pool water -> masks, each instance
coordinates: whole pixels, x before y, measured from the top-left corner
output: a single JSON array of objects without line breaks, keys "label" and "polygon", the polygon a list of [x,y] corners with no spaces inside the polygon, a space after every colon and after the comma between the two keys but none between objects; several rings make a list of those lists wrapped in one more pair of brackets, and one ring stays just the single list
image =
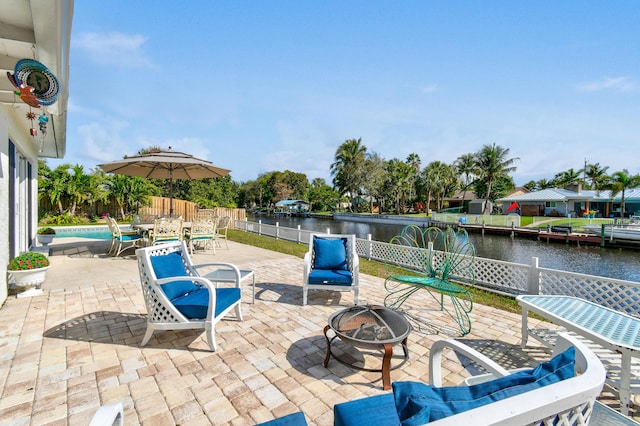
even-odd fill
[{"label": "pool water", "polygon": [[56,238],[76,237],[77,238],[86,238],[102,240],[111,240],[111,233],[107,227],[97,226],[92,226],[90,227],[56,227]]}]

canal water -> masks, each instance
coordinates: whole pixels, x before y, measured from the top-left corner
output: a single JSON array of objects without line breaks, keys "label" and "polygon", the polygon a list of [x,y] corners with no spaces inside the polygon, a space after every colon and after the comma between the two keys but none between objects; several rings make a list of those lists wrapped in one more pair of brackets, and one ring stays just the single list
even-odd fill
[{"label": "canal water", "polygon": [[[470,233],[469,238],[474,245],[478,257],[493,259],[522,264],[531,264],[532,258],[537,256],[540,267],[640,282],[640,251],[616,248],[602,248],[595,246],[579,246],[575,244],[551,243],[529,239],[496,235],[485,235]],[[387,242],[394,236],[400,234],[403,225],[371,224],[319,218],[279,217],[277,219],[272,216],[250,216],[248,220],[256,222],[260,220],[265,224],[275,225],[277,221],[281,227],[295,228],[299,225],[304,230],[324,232],[329,228],[331,233],[356,234],[357,238],[366,239],[370,233],[373,240]]]}]

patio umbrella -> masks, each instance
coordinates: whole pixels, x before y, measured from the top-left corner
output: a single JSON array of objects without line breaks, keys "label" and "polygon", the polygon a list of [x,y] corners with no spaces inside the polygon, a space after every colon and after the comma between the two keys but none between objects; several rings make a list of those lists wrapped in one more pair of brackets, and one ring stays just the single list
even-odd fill
[{"label": "patio umbrella", "polygon": [[187,154],[170,150],[160,150],[145,154],[127,157],[123,159],[99,165],[105,172],[147,178],[160,178],[169,179],[170,209],[170,215],[173,216],[173,179],[197,179],[214,178],[226,176],[230,171],[216,166],[209,161],[197,158]]}]

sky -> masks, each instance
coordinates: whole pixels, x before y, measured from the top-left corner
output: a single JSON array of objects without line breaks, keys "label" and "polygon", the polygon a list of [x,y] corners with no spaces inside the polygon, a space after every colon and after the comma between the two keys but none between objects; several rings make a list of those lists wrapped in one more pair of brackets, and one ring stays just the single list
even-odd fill
[{"label": "sky", "polygon": [[625,169],[634,174],[640,173],[639,148],[640,134],[640,2],[634,0],[602,1],[364,1],[297,1],[193,0],[184,2],[109,0],[105,1],[76,1],[72,26],[66,158],[46,161],[52,168],[64,163],[84,165],[88,173],[102,164],[153,146],[185,152],[231,170],[233,181],[248,182],[267,172],[288,170],[306,174],[309,180],[319,177],[331,184],[330,168],[338,147],[348,139],[360,139],[369,152],[404,161],[411,152],[419,154],[423,167],[432,161],[453,162],[460,156],[494,143],[510,150],[509,157],[518,158],[513,178],[517,186],[570,169],[579,170],[587,162],[609,167],[608,173]]}]

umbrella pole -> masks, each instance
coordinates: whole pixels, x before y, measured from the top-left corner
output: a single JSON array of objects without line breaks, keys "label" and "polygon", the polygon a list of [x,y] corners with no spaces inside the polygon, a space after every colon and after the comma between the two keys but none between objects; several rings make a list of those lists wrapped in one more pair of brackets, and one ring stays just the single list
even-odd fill
[{"label": "umbrella pole", "polygon": [[173,202],[173,187],[172,178],[171,176],[169,180],[170,186],[170,218],[173,218],[174,213]]}]

